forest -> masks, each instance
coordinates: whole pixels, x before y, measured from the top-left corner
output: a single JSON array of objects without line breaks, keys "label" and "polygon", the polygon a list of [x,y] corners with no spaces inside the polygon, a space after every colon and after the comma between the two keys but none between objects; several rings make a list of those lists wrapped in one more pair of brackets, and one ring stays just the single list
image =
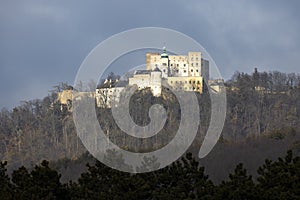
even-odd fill
[{"label": "forest", "polygon": [[[230,79],[225,82],[227,97],[227,113],[224,128],[218,143],[211,153],[205,159],[192,158],[190,153],[171,165],[155,172],[134,175],[115,171],[104,166],[87,154],[85,149],[77,135],[73,119],[72,111],[57,102],[57,92],[70,88],[68,84],[63,83],[58,85],[45,98],[23,102],[18,106],[10,110],[3,108],[0,113],[0,128],[1,192],[1,196],[10,199],[18,198],[25,199],[122,199],[126,197],[133,199],[159,199],[163,198],[188,199],[198,198],[207,199],[262,199],[299,199],[299,162],[300,148],[300,76],[293,73],[288,74],[276,71],[268,72],[259,72],[256,68],[252,74],[237,72]],[[173,94],[165,89],[161,97],[153,97],[150,91],[146,89],[134,94],[130,102],[130,113],[134,121],[140,126],[149,123],[148,111],[152,104],[161,104],[166,108],[168,117],[164,128],[158,133],[158,137],[149,138],[148,140],[128,138],[117,126],[112,117],[110,109],[104,108],[96,108],[99,122],[112,141],[127,150],[135,152],[144,152],[160,148],[168,143],[174,136],[177,130],[180,119],[180,108]],[[188,151],[196,155],[210,120],[210,104],[209,93],[197,94],[200,108],[199,116],[201,120],[197,137]]]},{"label": "forest", "polygon": [[184,157],[170,165],[157,171],[139,174],[132,174],[118,171],[110,168],[97,161],[93,165],[87,164],[87,171],[81,174],[77,181],[73,182],[63,183],[60,180],[60,174],[54,169],[49,166],[49,162],[45,160],[30,170],[23,166],[12,172],[11,176],[7,175],[6,162],[0,162],[0,198],[4,200],[9,199],[116,199],[218,199],[222,200],[227,199],[263,199],[267,200],[272,199],[300,199],[300,157],[295,157],[291,151],[288,151],[285,157],[273,161],[266,159],[264,164],[257,169],[259,176],[255,179],[247,172],[242,163],[238,164],[233,171],[229,174],[227,179],[218,184],[214,184],[205,173],[205,169],[193,157],[191,153],[187,153]]}]

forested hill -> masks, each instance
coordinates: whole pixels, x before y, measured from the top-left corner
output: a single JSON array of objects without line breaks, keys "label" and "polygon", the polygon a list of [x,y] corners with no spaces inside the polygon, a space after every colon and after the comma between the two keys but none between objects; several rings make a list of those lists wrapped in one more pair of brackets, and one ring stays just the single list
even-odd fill
[{"label": "forested hill", "polygon": [[293,73],[289,74],[277,72],[263,72],[259,73],[256,69],[252,75],[236,72],[232,78],[226,82],[227,88],[227,97],[228,103],[227,118],[224,133],[229,135],[231,139],[237,139],[247,137],[259,137],[263,135],[269,135],[280,138],[286,133],[299,130],[300,104],[300,76]]},{"label": "forested hill", "polygon": [[[294,149],[296,153],[300,148],[299,130],[300,126],[300,76],[295,74],[288,74],[277,72],[255,72],[253,74],[235,73],[233,77],[225,83],[227,90],[227,116],[223,132],[217,148],[203,162],[209,165],[208,160],[216,156],[226,148],[235,153],[235,162],[254,151],[240,151],[243,145],[250,148],[255,147],[255,153],[262,159],[269,157],[276,157],[285,153],[287,149]],[[2,109],[0,113],[0,160],[7,160],[11,169],[22,165],[33,166],[45,159],[54,161],[65,157],[75,161],[86,151],[76,133],[71,112],[56,101],[57,92],[69,87],[63,83],[44,99],[25,102],[11,110]],[[164,91],[163,96],[159,98],[152,97],[148,90],[144,90],[136,93],[132,101],[135,106],[131,112],[134,120],[139,124],[147,122],[148,112],[144,112],[151,103],[161,103],[170,109],[168,123],[161,134],[165,133],[169,137],[164,137],[158,142],[158,146],[163,145],[171,139],[178,126],[178,114],[180,110],[176,101],[169,92]],[[199,136],[204,134],[210,119],[209,111],[210,105],[209,94],[198,95],[200,105],[201,125]],[[99,115],[106,116],[106,121],[98,121],[105,124],[104,129],[110,128],[110,137],[117,143],[122,142],[123,134],[114,125],[113,120],[109,120],[111,114],[109,110],[97,108]],[[135,151],[134,147],[129,144],[128,148]],[[259,164],[255,162],[254,168]],[[277,148],[282,144],[282,149]],[[198,145],[194,144],[192,148]]]}]

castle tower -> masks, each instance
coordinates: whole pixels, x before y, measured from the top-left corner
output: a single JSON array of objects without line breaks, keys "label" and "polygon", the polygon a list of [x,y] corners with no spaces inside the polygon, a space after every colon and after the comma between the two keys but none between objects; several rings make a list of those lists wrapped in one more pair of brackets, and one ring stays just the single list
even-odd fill
[{"label": "castle tower", "polygon": [[160,67],[162,75],[162,78],[167,78],[169,75],[169,56],[166,52],[166,47],[163,47],[163,52],[160,57],[161,59],[161,65]]},{"label": "castle tower", "polygon": [[202,62],[201,55],[202,57],[201,52],[188,52],[189,71],[189,76],[200,76],[202,75],[201,68],[202,70],[201,65],[201,60]]},{"label": "castle tower", "polygon": [[151,70],[150,82],[150,86],[152,90],[154,96],[160,96],[161,94],[162,86],[161,88],[162,77],[162,73],[159,68],[156,67],[152,72]]}]

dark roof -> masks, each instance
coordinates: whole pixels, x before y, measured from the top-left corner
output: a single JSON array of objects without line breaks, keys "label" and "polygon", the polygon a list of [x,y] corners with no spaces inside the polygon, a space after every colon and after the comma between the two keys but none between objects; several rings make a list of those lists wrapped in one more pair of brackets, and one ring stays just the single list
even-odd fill
[{"label": "dark roof", "polygon": [[120,80],[119,81],[115,83],[115,87],[124,87],[128,85],[128,81]]},{"label": "dark roof", "polygon": [[135,71],[135,74],[150,74],[151,71],[149,70],[139,70]]},{"label": "dark roof", "polygon": [[161,71],[157,66],[153,71],[161,72]]},{"label": "dark roof", "polygon": [[121,80],[117,81],[113,80],[110,82],[108,81],[107,83],[103,83],[101,86],[97,87],[97,89],[101,88],[105,88],[120,87],[126,87],[124,86],[128,85],[128,81]]}]

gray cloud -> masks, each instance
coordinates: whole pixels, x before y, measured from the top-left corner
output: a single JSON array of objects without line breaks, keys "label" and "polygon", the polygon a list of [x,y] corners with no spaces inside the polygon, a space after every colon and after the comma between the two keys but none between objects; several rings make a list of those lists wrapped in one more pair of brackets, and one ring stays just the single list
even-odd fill
[{"label": "gray cloud", "polygon": [[298,9],[300,5],[299,1],[251,1],[239,0],[220,1],[216,0],[210,1],[137,1],[90,1],[86,2],[80,1],[8,1],[2,1],[0,9],[0,107],[11,107],[17,105],[20,100],[28,100],[45,96],[52,87],[61,81],[72,83],[78,68],[85,57],[94,46],[113,34],[133,28],[147,26],[157,26],[175,29],[192,37],[204,46],[215,60],[225,78],[229,78],[235,70],[251,72],[255,65],[262,70],[278,70],[288,72],[300,72],[298,67],[300,51],[299,39],[300,26]]}]

